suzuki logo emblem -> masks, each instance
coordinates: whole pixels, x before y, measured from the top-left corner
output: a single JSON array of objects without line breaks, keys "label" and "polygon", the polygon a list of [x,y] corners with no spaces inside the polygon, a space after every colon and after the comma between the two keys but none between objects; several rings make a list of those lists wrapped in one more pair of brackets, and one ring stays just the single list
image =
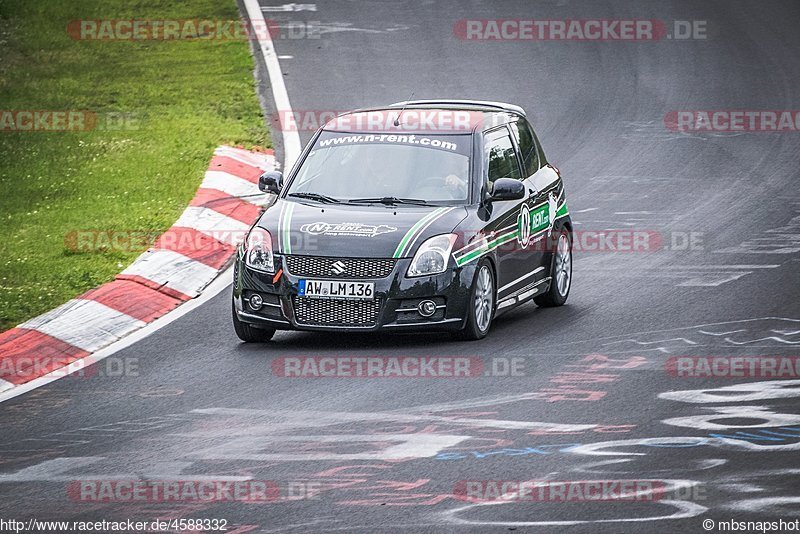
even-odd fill
[{"label": "suzuki logo emblem", "polygon": [[343,274],[346,270],[346,265],[341,261],[337,261],[332,264],[330,270],[331,274],[339,275]]}]

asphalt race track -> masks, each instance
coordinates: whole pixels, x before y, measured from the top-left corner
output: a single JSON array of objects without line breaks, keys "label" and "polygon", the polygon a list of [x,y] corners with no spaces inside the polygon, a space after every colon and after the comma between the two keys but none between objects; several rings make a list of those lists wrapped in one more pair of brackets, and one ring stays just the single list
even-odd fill
[{"label": "asphalt race track", "polygon": [[[3,403],[0,409],[0,517],[36,516],[40,519],[140,519],[180,517],[227,519],[230,532],[401,532],[704,532],[703,521],[792,521],[800,515],[800,382],[766,377],[686,377],[668,367],[678,357],[798,356],[800,341],[800,134],[796,131],[675,131],[664,118],[679,110],[791,110],[800,108],[800,4],[795,2],[449,1],[399,2],[327,0],[311,11],[267,11],[264,15],[284,26],[299,21],[317,25],[320,38],[275,40],[293,110],[336,111],[415,98],[467,98],[506,101],[524,106],[551,162],[562,170],[578,235],[613,230],[646,232],[658,245],[646,250],[609,251],[592,241],[576,252],[572,292],[566,307],[541,310],[531,303],[497,320],[487,340],[469,343],[434,334],[367,336],[279,332],[268,346],[240,344],[230,324],[230,290],[114,356],[135,364],[136,371],[117,376],[68,377]],[[674,21],[707,21],[705,38],[643,41],[464,41],[453,34],[458,20],[517,19],[658,19],[672,32]],[[273,360],[289,356],[464,356],[481,358],[490,376],[468,378],[287,378],[273,374]],[[203,503],[96,502],[75,496],[80,481],[147,480],[264,481],[298,497],[267,502],[218,501]],[[549,480],[551,488],[567,481],[635,481],[657,490],[638,499],[522,498],[474,502],[458,492],[468,481]],[[516,376],[502,376],[512,359],[519,366]],[[314,133],[301,129],[303,143]]]}]

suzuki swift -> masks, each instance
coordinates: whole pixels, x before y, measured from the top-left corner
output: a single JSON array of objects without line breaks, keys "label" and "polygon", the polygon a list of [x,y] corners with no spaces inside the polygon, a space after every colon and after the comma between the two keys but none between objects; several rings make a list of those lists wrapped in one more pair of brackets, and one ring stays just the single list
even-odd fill
[{"label": "suzuki swift", "polygon": [[277,330],[377,331],[446,330],[464,339],[483,339],[495,317],[531,300],[544,307],[564,305],[572,280],[572,227],[559,170],[548,162],[522,108],[497,102],[435,100],[401,102],[387,107],[354,111],[334,118],[316,132],[285,179],[279,172],[265,172],[259,179],[260,190],[275,195],[237,250],[234,273],[233,324],[239,339],[248,342],[268,341]]}]

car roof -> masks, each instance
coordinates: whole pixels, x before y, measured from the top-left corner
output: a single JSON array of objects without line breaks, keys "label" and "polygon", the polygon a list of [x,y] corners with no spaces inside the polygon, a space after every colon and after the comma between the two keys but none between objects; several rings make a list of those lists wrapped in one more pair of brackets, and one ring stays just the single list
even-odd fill
[{"label": "car roof", "polygon": [[[469,134],[487,129],[513,121],[517,117],[525,118],[525,112],[521,107],[500,102],[469,100],[417,100],[396,103],[388,106],[356,109],[342,114],[330,120],[323,126],[323,130],[328,131],[355,133],[368,133],[409,134],[414,133],[437,134]],[[401,124],[394,124],[399,115]]]}]

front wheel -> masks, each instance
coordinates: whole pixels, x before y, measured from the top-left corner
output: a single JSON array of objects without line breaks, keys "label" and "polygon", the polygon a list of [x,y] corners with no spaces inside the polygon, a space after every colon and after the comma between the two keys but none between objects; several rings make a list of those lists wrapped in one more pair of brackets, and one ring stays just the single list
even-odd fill
[{"label": "front wheel", "polygon": [[236,311],[235,307],[232,302],[232,319],[235,332],[239,338],[241,340],[248,343],[265,342],[269,341],[274,335],[276,331],[274,328],[257,328],[239,320]]},{"label": "front wheel", "polygon": [[548,292],[534,298],[535,303],[541,307],[554,307],[563,305],[566,301],[571,287],[572,269],[572,244],[568,233],[564,232],[559,235],[556,249],[553,255],[551,267],[551,282]]},{"label": "front wheel", "polygon": [[466,340],[476,340],[481,339],[487,335],[494,315],[495,302],[494,277],[490,263],[486,260],[482,260],[478,266],[468,302],[467,321],[464,329],[457,333],[457,337]]}]

